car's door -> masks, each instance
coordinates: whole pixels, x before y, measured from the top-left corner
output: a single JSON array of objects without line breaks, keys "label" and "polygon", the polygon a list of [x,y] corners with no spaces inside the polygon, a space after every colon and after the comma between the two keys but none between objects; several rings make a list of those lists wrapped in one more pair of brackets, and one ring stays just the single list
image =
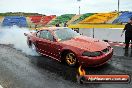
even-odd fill
[{"label": "car's door", "polygon": [[36,45],[39,50],[39,52],[44,54],[48,54],[47,50],[48,52],[48,42],[49,42],[51,41],[47,38],[49,38],[50,32],[47,30],[41,30],[43,31],[39,31],[37,34],[37,36],[40,38],[36,41]]},{"label": "car's door", "polygon": [[48,45],[49,48],[48,53],[50,56],[55,57],[55,59],[59,60],[60,58],[60,54],[62,47],[59,42],[55,41],[51,42],[49,42]]},{"label": "car's door", "polygon": [[51,32],[47,30],[42,30],[44,31],[40,31],[39,38],[39,40],[37,42],[37,46],[40,52],[44,54],[48,55],[52,57],[58,58],[59,54],[59,52],[60,48],[59,50],[60,47],[56,41],[54,41],[54,37],[51,33]]}]

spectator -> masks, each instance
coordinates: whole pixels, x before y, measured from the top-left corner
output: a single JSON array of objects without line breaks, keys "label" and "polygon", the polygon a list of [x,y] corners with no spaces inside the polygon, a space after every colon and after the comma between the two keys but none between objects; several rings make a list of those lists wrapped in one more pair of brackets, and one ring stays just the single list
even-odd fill
[{"label": "spectator", "polygon": [[60,24],[58,23],[54,26],[59,27],[60,27]]},{"label": "spectator", "polygon": [[37,28],[37,24],[35,24],[35,30]]},{"label": "spectator", "polygon": [[68,26],[66,22],[64,23],[64,27],[67,27]]},{"label": "spectator", "polygon": [[[132,43],[132,16],[130,19],[130,23],[129,21],[125,26],[125,27],[122,32],[121,37],[125,31],[125,44],[126,44],[124,49],[128,49],[129,47],[130,40]],[[131,48],[132,50],[132,45]]]}]

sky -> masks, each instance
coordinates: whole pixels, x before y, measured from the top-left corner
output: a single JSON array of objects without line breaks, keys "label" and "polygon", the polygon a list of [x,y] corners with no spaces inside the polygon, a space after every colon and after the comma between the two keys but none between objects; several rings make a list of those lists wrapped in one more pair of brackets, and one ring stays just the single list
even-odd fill
[{"label": "sky", "polygon": [[[47,15],[54,15],[71,14],[78,14],[79,5],[82,8],[80,8],[81,10],[81,14],[88,13],[106,12],[109,12],[117,10],[118,4],[118,0],[82,0],[79,2],[76,0],[0,0],[0,12],[32,12],[39,13]],[[120,0],[120,10],[123,11],[132,11],[132,0]]]}]

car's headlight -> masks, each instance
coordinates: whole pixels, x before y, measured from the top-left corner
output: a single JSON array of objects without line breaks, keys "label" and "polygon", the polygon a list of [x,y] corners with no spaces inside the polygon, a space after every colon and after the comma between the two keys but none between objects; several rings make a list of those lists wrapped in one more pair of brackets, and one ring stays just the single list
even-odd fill
[{"label": "car's headlight", "polygon": [[94,52],[90,52],[86,51],[82,54],[83,56],[94,57],[102,55],[102,52],[98,51]]}]

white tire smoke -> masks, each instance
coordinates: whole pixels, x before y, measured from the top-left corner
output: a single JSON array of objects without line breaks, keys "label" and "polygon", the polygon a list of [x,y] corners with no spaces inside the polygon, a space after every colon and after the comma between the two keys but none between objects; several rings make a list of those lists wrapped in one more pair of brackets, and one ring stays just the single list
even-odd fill
[{"label": "white tire smoke", "polygon": [[3,27],[5,28],[0,27],[0,44],[7,44],[8,45],[9,44],[14,45],[12,46],[18,50],[20,50],[28,55],[38,56],[38,54],[36,52],[32,51],[33,50],[29,48],[27,44],[27,39],[25,35],[24,37],[24,33],[29,33],[30,32],[28,28],[20,28],[16,26],[11,27],[10,28],[8,27]]}]

